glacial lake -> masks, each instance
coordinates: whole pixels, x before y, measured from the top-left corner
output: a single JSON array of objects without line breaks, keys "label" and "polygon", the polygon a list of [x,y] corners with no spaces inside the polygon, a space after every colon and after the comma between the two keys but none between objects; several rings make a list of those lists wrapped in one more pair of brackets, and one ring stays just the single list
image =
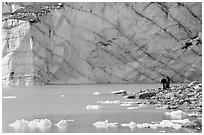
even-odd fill
[{"label": "glacial lake", "polygon": [[[131,106],[121,106],[121,104],[103,104],[98,102],[107,100],[111,101],[118,100],[121,102],[137,101],[140,102],[145,101],[138,99],[128,100],[123,98],[123,96],[111,94],[112,91],[123,89],[128,91],[132,93],[145,89],[150,88],[158,88],[162,86],[159,84],[120,84],[122,85],[115,84],[112,85],[52,85],[42,86],[16,87],[2,86],[2,133],[25,132],[27,133],[32,132],[37,133],[41,132],[50,133],[58,132],[77,133],[132,133],[136,132],[141,133],[158,133],[162,132],[169,133],[174,133],[195,132],[197,131],[182,128],[177,130],[172,128],[159,128],[155,129],[147,128],[136,128],[132,129],[128,127],[122,127],[121,124],[124,123],[130,123],[132,120],[136,123],[149,123],[161,121],[169,118],[163,114],[169,110],[164,109],[155,109],[155,105],[148,105],[147,107],[135,109],[126,109],[129,107],[138,107],[138,104],[131,104]],[[45,118],[50,120],[52,122],[52,126],[50,128],[43,130],[36,129],[32,130],[30,128],[18,129],[8,126],[17,120],[26,119],[24,120],[31,121],[37,119],[45,119]],[[118,123],[118,127],[98,128],[94,127],[93,124],[99,121],[103,121],[107,120],[109,121],[107,122]],[[54,125],[63,119],[64,120],[69,120],[67,128],[60,128]],[[98,110],[91,110],[86,109],[87,105],[98,105],[104,107]],[[93,95],[94,91],[100,93],[99,95]]]}]

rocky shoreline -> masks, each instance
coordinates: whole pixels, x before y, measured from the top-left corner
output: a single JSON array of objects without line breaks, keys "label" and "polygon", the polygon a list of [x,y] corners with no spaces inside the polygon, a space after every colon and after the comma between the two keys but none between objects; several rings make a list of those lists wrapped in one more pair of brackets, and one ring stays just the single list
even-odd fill
[{"label": "rocky shoreline", "polygon": [[121,90],[113,94],[120,94],[124,96],[128,99],[143,99],[145,100],[143,104],[148,104],[155,105],[157,110],[158,109],[167,109],[171,111],[171,113],[168,112],[164,115],[175,116],[173,115],[179,116],[180,121],[181,120],[185,118],[190,118],[188,119],[192,120],[182,125],[182,127],[187,128],[191,128],[197,130],[202,130],[202,83],[196,82],[198,81],[194,81],[188,84],[181,84],[173,86],[168,89],[164,90],[162,88],[152,89],[141,90],[141,91],[134,93],[130,93],[124,90],[124,91]]}]

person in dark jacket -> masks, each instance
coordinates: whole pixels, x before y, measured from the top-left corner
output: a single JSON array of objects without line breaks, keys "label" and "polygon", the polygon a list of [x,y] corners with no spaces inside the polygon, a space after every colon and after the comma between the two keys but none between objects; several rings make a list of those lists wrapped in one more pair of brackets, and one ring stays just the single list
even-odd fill
[{"label": "person in dark jacket", "polygon": [[167,81],[165,77],[163,77],[160,83],[164,84],[163,85],[163,89],[164,91],[167,87]]},{"label": "person in dark jacket", "polygon": [[170,88],[170,81],[171,81],[169,76],[167,76],[166,79],[166,84],[167,82],[166,88]]}]

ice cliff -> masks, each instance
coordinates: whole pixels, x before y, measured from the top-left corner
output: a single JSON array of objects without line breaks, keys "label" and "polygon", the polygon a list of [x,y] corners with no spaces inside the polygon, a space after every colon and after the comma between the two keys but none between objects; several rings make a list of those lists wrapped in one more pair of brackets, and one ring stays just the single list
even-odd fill
[{"label": "ice cliff", "polygon": [[153,2],[149,3],[83,3],[62,3],[53,8],[49,8],[49,5],[42,6],[42,3],[17,3],[11,4],[3,3],[2,38],[2,80],[3,84],[10,84],[10,72],[14,72],[13,83],[17,85],[22,84],[30,85],[37,84],[87,84],[110,83],[158,83],[163,75],[169,75],[174,82],[186,82],[194,80],[201,81],[202,75],[202,8],[202,3],[195,2],[187,3],[157,3]]}]

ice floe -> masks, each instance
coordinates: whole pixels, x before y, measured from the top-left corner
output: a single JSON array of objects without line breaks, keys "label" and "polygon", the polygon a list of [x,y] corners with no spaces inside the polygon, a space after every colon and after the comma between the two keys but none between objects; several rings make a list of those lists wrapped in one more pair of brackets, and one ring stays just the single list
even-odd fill
[{"label": "ice floe", "polygon": [[171,118],[172,119],[176,119],[180,120],[185,118],[189,115],[181,110],[176,110],[178,111],[166,112],[165,111],[165,115]]},{"label": "ice floe", "polygon": [[161,131],[160,132],[160,133],[164,133],[167,132],[163,130]]},{"label": "ice floe", "polygon": [[60,97],[65,97],[67,95],[60,95]]},{"label": "ice floe", "polygon": [[74,120],[65,120],[71,122],[76,121]]},{"label": "ice floe", "polygon": [[22,129],[27,127],[29,123],[29,121],[23,119],[21,120],[17,120],[14,122],[10,124],[9,125],[9,126],[14,128],[17,129]]},{"label": "ice floe", "polygon": [[100,93],[98,92],[95,92],[91,94],[95,95],[100,95]]},{"label": "ice floe", "polygon": [[127,109],[131,110],[140,108],[138,107],[127,107]]},{"label": "ice floe", "polygon": [[171,128],[176,129],[176,130],[181,128],[182,126],[183,125],[190,122],[190,120],[188,119],[184,119],[182,120],[162,120],[161,122],[155,123],[151,124],[153,123],[146,123],[136,124],[136,123],[132,121],[129,123],[124,123],[120,125],[123,127],[130,127],[131,129],[138,128],[150,128],[154,129],[161,128]]},{"label": "ice floe", "polygon": [[9,126],[14,128],[17,129],[22,129],[28,127],[32,129],[36,128],[43,129],[41,130],[46,129],[47,129],[51,127],[52,125],[51,121],[47,119],[35,119],[32,121],[28,121],[23,119],[21,120],[16,120],[14,123],[10,124],[9,125]]},{"label": "ice floe", "polygon": [[56,124],[55,125],[60,128],[65,128],[69,125],[68,124],[67,120],[62,120],[60,121]]},{"label": "ice floe", "polygon": [[111,94],[127,94],[127,91],[125,90],[120,90],[116,91],[112,91]]},{"label": "ice floe", "polygon": [[97,103],[106,104],[120,104],[120,101],[118,100],[111,101],[107,100],[105,101],[97,101]]},{"label": "ice floe", "polygon": [[121,106],[131,106],[131,104],[121,104]]},{"label": "ice floe", "polygon": [[[51,127],[52,125],[51,121],[48,119],[41,119],[38,121],[37,122],[38,118],[36,121],[36,123],[38,128],[43,129],[47,129]],[[36,125],[33,126],[36,127]],[[34,119],[34,121],[35,121],[35,120]],[[31,122],[32,122],[32,121],[31,120]],[[30,124],[30,123],[29,122],[29,124]]]},{"label": "ice floe", "polygon": [[118,123],[109,123],[108,120],[104,120],[106,121],[100,121],[93,123],[93,126],[97,128],[99,128],[108,129],[109,127],[112,128],[117,128],[118,127]]},{"label": "ice floe", "polygon": [[103,106],[95,105],[88,105],[87,104],[86,109],[98,110],[103,108]]},{"label": "ice floe", "polygon": [[128,127],[132,129],[130,130],[132,130],[137,127],[137,124],[135,122],[131,121],[130,123],[122,123],[121,126],[124,127]]},{"label": "ice floe", "polygon": [[148,106],[145,104],[139,104],[139,108],[146,108]]},{"label": "ice floe", "polygon": [[[52,124],[52,122],[48,119],[44,118],[46,119],[35,119],[31,121],[23,120],[25,119],[20,120],[16,120],[16,121],[8,125],[11,127],[15,129],[20,129],[31,128],[29,129],[33,130],[37,128],[41,130],[45,130],[51,128]],[[64,119],[60,120],[57,124],[54,124],[59,128],[66,128],[68,126],[68,122],[71,122],[75,120],[62,120]]]},{"label": "ice floe", "polygon": [[15,99],[17,97],[13,96],[5,96],[1,98],[5,99]]},{"label": "ice floe", "polygon": [[138,102],[130,101],[127,101],[123,102],[120,103],[124,104],[136,104]]}]

